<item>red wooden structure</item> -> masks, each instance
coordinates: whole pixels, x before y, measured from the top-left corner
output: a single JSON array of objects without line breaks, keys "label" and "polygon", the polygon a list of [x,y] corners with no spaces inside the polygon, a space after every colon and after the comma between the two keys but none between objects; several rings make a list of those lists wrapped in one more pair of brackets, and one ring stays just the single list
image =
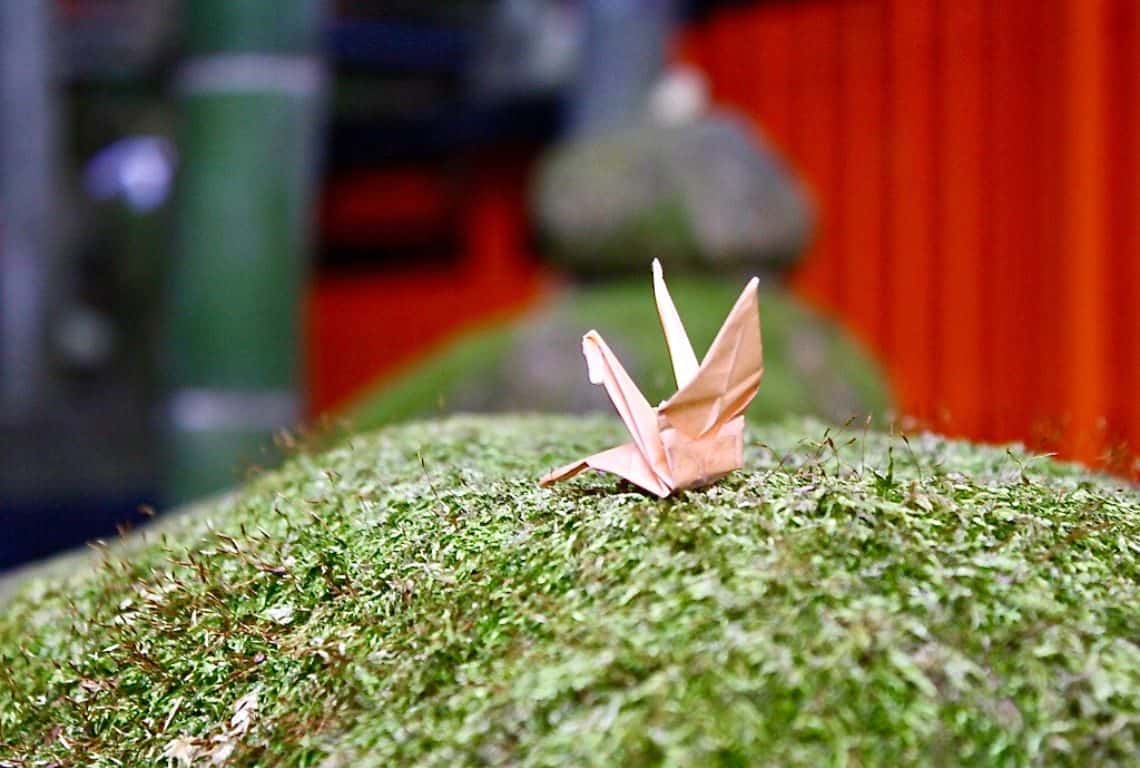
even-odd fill
[{"label": "red wooden structure", "polygon": [[[821,235],[794,280],[799,293],[844,323],[885,363],[905,417],[943,432],[990,441],[1016,440],[1125,473],[1140,474],[1134,459],[1140,446],[1140,30],[1140,3],[1132,0],[772,0],[723,9],[683,31],[678,53],[708,73],[716,101],[747,113],[806,178],[820,207]],[[461,252],[449,267],[318,279],[309,328],[314,411],[342,402],[366,382],[395,369],[465,325],[522,307],[537,294],[541,278],[528,252],[524,193],[527,162],[486,161],[463,194]],[[389,208],[374,215],[349,206],[325,225],[387,227],[386,216],[430,224],[439,208],[438,188],[405,179],[398,197],[416,210]]]},{"label": "red wooden structure", "polygon": [[[525,193],[529,169],[529,153],[491,153],[454,192],[460,198],[457,253],[447,262],[425,266],[391,266],[367,272],[318,275],[311,290],[308,329],[310,408],[314,415],[342,405],[377,379],[390,375],[463,329],[524,309],[540,292],[544,279],[529,246]],[[416,229],[438,227],[446,196],[432,177],[400,173],[379,176],[380,193],[372,196],[370,177],[348,185],[343,204],[327,204],[322,229],[360,238],[396,239]],[[357,226],[366,228],[363,232],[347,231]]]},{"label": "red wooden structure", "polygon": [[822,234],[794,281],[801,294],[845,323],[885,362],[904,413],[939,430],[985,440],[1023,440],[1036,447],[1134,474],[1140,437],[1140,4],[1135,0],[803,0],[728,7],[685,31],[679,54],[708,73],[715,101],[744,110],[806,177],[821,209]]}]

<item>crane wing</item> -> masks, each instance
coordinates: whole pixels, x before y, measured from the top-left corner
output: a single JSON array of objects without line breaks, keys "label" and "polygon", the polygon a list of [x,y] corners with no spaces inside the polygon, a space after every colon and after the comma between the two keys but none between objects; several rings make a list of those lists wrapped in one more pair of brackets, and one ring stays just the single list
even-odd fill
[{"label": "crane wing", "polygon": [[587,362],[589,380],[595,384],[602,384],[637,447],[655,474],[662,478],[668,478],[668,467],[658,428],[656,411],[648,402],[632,380],[616,356],[597,332],[592,330],[583,337],[583,352]]},{"label": "crane wing", "polygon": [[655,473],[636,445],[631,442],[598,453],[555,470],[540,479],[539,484],[545,486],[572,477],[589,468],[615,474],[662,498],[667,497],[672,490]]},{"label": "crane wing", "polygon": [[733,307],[692,379],[657,409],[665,421],[689,437],[695,438],[708,434],[742,413],[756,395],[763,372],[757,279],[753,278],[747,285]]},{"label": "crane wing", "polygon": [[698,362],[690,341],[665,283],[660,262],[655,258],[652,263],[653,283],[654,292],[658,313],[665,337],[678,389],[684,388],[698,373]]}]

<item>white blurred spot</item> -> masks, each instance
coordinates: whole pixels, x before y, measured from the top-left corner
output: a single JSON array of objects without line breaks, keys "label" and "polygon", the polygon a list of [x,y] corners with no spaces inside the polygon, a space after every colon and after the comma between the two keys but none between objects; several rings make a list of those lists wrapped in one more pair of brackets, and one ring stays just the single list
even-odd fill
[{"label": "white blurred spot", "polygon": [[115,334],[110,322],[104,315],[89,307],[79,305],[70,308],[60,319],[55,330],[55,342],[59,353],[68,364],[81,368],[95,368],[105,363],[113,352],[115,340]]},{"label": "white blurred spot", "polygon": [[650,119],[657,124],[666,125],[677,125],[693,121],[705,113],[709,103],[708,81],[702,72],[691,67],[677,66],[668,70],[652,89],[649,96],[648,109]]}]

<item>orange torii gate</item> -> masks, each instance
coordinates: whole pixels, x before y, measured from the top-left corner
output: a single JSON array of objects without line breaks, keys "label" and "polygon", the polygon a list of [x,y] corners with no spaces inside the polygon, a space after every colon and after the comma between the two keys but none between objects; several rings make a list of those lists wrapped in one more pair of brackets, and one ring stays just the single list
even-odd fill
[{"label": "orange torii gate", "polygon": [[794,280],[800,293],[842,320],[886,363],[904,414],[939,430],[984,440],[1016,440],[1126,473],[1135,473],[1140,429],[1140,7],[1134,0],[802,0],[725,7],[685,30],[678,55],[709,75],[714,101],[744,110],[805,176],[821,209],[821,235]]}]

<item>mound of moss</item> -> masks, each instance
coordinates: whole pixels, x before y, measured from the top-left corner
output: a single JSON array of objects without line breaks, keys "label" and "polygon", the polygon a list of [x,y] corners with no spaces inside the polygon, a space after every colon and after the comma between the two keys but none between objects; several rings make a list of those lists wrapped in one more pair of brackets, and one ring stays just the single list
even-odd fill
[{"label": "mound of moss", "polygon": [[300,454],[234,495],[102,552],[98,566],[25,584],[0,617],[0,761],[10,765],[285,765],[289,766],[1023,764],[1134,765],[1140,737],[1140,493],[1047,459],[938,439],[829,431],[814,421],[751,428],[746,467],[712,487],[659,502],[608,476],[589,474],[551,490],[535,487],[542,470],[622,439],[620,426],[606,418],[462,417],[355,436],[323,455]]},{"label": "mound of moss", "polygon": [[[361,397],[347,412],[352,422],[362,428],[373,428],[404,420],[453,412],[537,411],[554,413],[612,411],[603,391],[587,381],[580,339],[592,327],[603,335],[651,403],[664,399],[676,390],[647,271],[643,275],[575,286],[524,317],[464,334],[394,379],[387,379]],[[761,303],[765,366],[763,393],[749,411],[754,420],[773,420],[792,414],[816,416],[839,424],[851,416],[885,412],[890,403],[884,375],[836,324],[825,321],[784,288],[770,284],[762,286]],[[704,354],[746,281],[681,273],[669,276],[669,287],[697,351]]]}]

